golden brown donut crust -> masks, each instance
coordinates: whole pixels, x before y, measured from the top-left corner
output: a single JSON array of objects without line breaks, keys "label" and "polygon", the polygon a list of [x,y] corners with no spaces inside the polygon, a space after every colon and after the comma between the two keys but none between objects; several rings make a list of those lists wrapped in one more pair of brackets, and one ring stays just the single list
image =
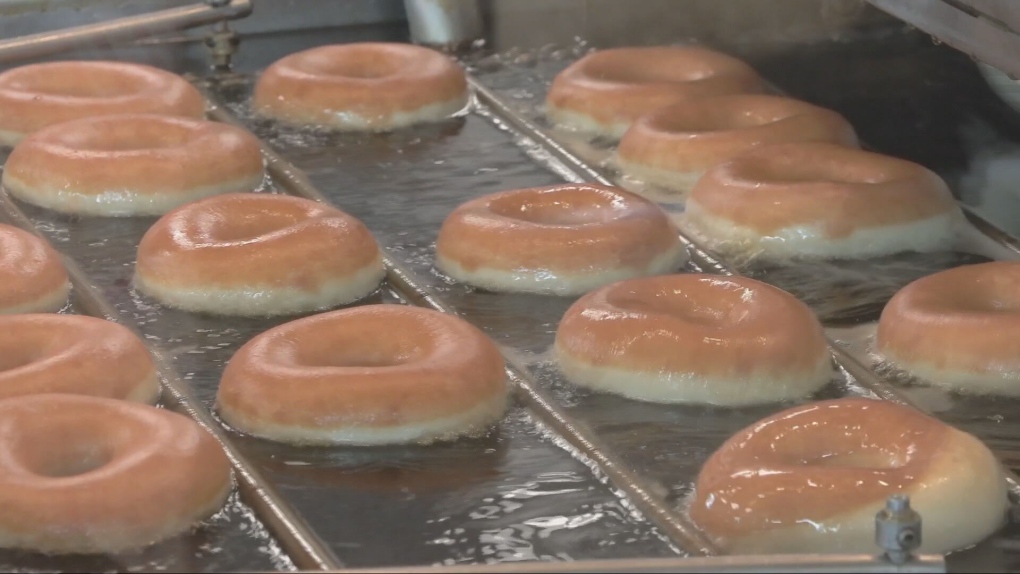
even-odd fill
[{"label": "golden brown donut crust", "polygon": [[604,125],[627,124],[660,107],[679,102],[736,93],[756,93],[762,90],[762,82],[756,72],[746,64],[728,55],[696,46],[682,47],[633,47],[602,50],[583,57],[555,77],[545,101],[548,107],[583,114]]},{"label": "golden brown donut crust", "polygon": [[154,404],[159,394],[159,384],[154,363],[145,345],[127,328],[106,320],[80,315],[36,314],[0,315],[0,399],[38,393],[71,393]]},{"label": "golden brown donut crust", "polygon": [[204,100],[196,88],[178,75],[146,65],[105,61],[59,61],[22,66],[0,73],[0,143],[12,145],[26,135],[48,126],[72,120],[113,114],[146,113],[199,119],[204,117]]},{"label": "golden brown donut crust", "polygon": [[310,289],[338,276],[354,274],[378,259],[380,255],[378,244],[365,226],[355,218],[335,208],[310,200],[285,195],[238,193],[221,195],[185,205],[164,216],[151,227],[143,237],[138,248],[137,272],[146,282],[183,288],[241,288],[264,285]]},{"label": "golden brown donut crust", "polygon": [[[382,430],[418,425],[454,416],[495,400],[500,403],[507,392],[503,358],[494,343],[481,331],[460,318],[426,309],[397,305],[366,305],[302,318],[264,332],[244,345],[232,358],[224,372],[217,397],[218,410],[226,422],[241,431],[274,439],[273,428],[301,429],[310,433],[341,433],[346,430]],[[319,436],[317,442],[331,442]]]},{"label": "golden brown donut crust", "polygon": [[222,123],[147,114],[126,114],[72,121],[40,130],[23,140],[10,155],[3,173],[3,185],[19,199],[60,211],[108,215],[149,215],[162,214],[184,203],[210,195],[231,191],[250,191],[263,182],[263,162],[259,140],[245,130]]},{"label": "golden brown donut crust", "polygon": [[231,465],[219,444],[209,433],[187,417],[162,409],[117,400],[73,395],[47,394],[0,400],[0,508],[0,546],[56,553],[107,553],[142,547],[182,532],[221,507],[231,487]]},{"label": "golden brown donut crust", "polygon": [[822,401],[796,406],[766,418],[737,433],[723,444],[703,466],[696,483],[690,514],[695,523],[715,537],[725,539],[763,531],[793,526],[799,521],[824,519],[849,512],[906,490],[916,481],[921,480],[952,427],[906,407],[883,401],[853,398]]},{"label": "golden brown donut crust", "polygon": [[589,293],[573,304],[561,318],[556,337],[557,349],[594,366],[645,372],[696,373],[705,377],[739,380],[770,375],[785,376],[789,373],[816,374],[821,361],[829,361],[827,343],[818,320],[808,307],[788,293],[770,285],[748,278],[693,274],[674,274],[621,281]]},{"label": "golden brown donut crust", "polygon": [[60,256],[45,240],[19,228],[0,223],[0,314],[53,311],[58,310],[66,304],[69,287],[69,279]]},{"label": "golden brown donut crust", "polygon": [[945,183],[937,174],[913,162],[839,145],[815,142],[775,144],[751,150],[711,169],[699,180],[689,196],[703,211],[765,235],[790,227],[808,224],[820,226],[830,238],[844,237],[863,228],[888,226],[917,221],[959,210]]},{"label": "golden brown donut crust", "polygon": [[469,270],[485,267],[510,270],[521,269],[547,269],[559,273],[575,273],[610,269],[619,267],[640,268],[678,243],[678,232],[665,213],[654,203],[622,189],[594,184],[563,184],[551,186],[507,191],[485,196],[466,202],[454,210],[444,222],[437,240],[437,253]]},{"label": "golden brown donut crust", "polygon": [[363,128],[383,130],[393,128],[395,114],[410,114],[430,106],[450,103],[455,112],[467,104],[467,82],[464,70],[448,57],[431,49],[407,44],[387,43],[354,43],[319,47],[289,55],[273,64],[261,75],[255,88],[253,105],[257,113],[291,123],[342,127],[363,123]]},{"label": "golden brown donut crust", "polygon": [[929,368],[971,372],[1006,378],[1020,371],[1020,263],[1003,261],[963,266],[939,272],[917,280],[900,290],[884,308],[879,322],[876,343],[879,352],[891,354],[898,360],[923,363]]},{"label": "golden brown donut crust", "polygon": [[858,142],[854,129],[842,116],[833,111],[789,98],[768,95],[750,94],[715,97],[670,105],[651,112],[639,118],[621,139],[617,152],[621,160],[665,170],[681,172],[702,172],[757,146],[790,142],[824,142],[856,147]]}]

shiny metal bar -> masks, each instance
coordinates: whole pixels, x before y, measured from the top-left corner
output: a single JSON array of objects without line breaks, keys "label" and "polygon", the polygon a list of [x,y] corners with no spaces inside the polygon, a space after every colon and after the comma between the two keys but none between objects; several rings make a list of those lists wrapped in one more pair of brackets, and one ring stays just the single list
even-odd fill
[{"label": "shiny metal bar", "polygon": [[[527,563],[500,564],[485,566],[454,566],[439,569],[444,574],[476,573],[495,574],[519,574],[544,573],[563,574],[586,573],[596,574],[623,573],[783,573],[794,572],[841,573],[939,573],[946,572],[946,565],[941,555],[923,555],[908,563],[897,565],[875,556],[863,555],[806,555],[777,555],[696,557],[676,559],[652,559]],[[339,571],[354,574],[366,574],[380,572],[399,574],[432,574],[438,569],[428,567],[371,569]]]},{"label": "shiny metal bar", "polygon": [[404,0],[412,42],[420,44],[452,48],[468,45],[483,36],[482,21],[478,0]]},{"label": "shiny metal bar", "polygon": [[251,0],[230,0],[223,2],[211,1],[98,23],[39,33],[0,41],[0,62],[12,62],[46,56],[77,48],[96,46],[108,46],[120,41],[132,40],[162,33],[182,30],[226,20],[242,18],[250,14],[253,8]]},{"label": "shiny metal bar", "polygon": [[[158,370],[162,388],[161,401],[169,407],[192,418],[220,442],[234,469],[235,478],[242,498],[255,512],[294,562],[301,570],[333,570],[343,567],[342,563],[261,475],[234,446],[210,413],[198,405],[199,401],[193,397],[187,385],[173,367],[172,360],[159,349],[147,344]],[[116,322],[138,333],[134,325],[121,321],[118,312],[92,283],[80,266],[69,257],[62,258],[72,284],[75,302],[85,314]],[[31,222],[3,190],[0,194],[0,217],[44,239]]]}]

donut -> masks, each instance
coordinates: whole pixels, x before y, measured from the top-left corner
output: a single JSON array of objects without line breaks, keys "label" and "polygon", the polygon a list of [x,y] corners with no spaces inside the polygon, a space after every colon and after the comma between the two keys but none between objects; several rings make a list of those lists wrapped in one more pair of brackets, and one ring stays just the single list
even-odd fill
[{"label": "donut", "polygon": [[783,143],[756,148],[712,168],[698,181],[686,203],[685,225],[694,235],[703,237],[711,247],[723,253],[746,252],[781,258],[793,256],[840,258],[862,258],[909,251],[927,252],[950,248],[964,217],[943,180],[932,171],[909,161],[828,143]]},{"label": "donut", "polygon": [[0,400],[0,509],[0,547],[50,553],[111,553],[140,548],[181,533],[221,508],[232,487],[231,465],[218,442],[205,430],[185,416],[154,407],[105,398],[60,394],[40,394]]},{"label": "donut", "polygon": [[322,126],[345,131],[387,131],[421,123],[441,121],[465,108],[468,102],[467,80],[463,69],[448,57],[434,50],[414,45],[391,43],[353,43],[318,47],[287,56],[271,65],[259,78],[254,90],[253,106],[257,114],[288,124]]},{"label": "donut", "polygon": [[3,171],[2,184],[14,197],[32,204],[59,212],[103,216],[161,215],[187,202],[230,191],[248,191],[259,187],[263,180],[263,163],[259,141],[245,130],[221,123],[148,114],[116,115],[72,121],[41,129],[21,141],[11,153]]},{"label": "donut", "polygon": [[266,331],[246,343],[230,360],[222,376],[216,402],[220,417],[236,430],[273,441],[296,444],[372,445],[429,442],[482,432],[501,417],[506,408],[508,396],[503,360],[495,344],[475,327],[457,317],[422,308],[399,305],[366,305],[302,318]]},{"label": "donut", "polygon": [[204,99],[196,88],[178,75],[145,65],[105,61],[60,61],[27,65],[0,72],[0,145],[13,146],[25,136],[42,128],[72,120],[115,114],[132,113],[154,114],[199,119],[205,116]]},{"label": "donut", "polygon": [[732,95],[675,104],[661,108],[639,117],[621,138],[616,154],[616,162],[626,174],[652,184],[687,193],[702,175],[710,168],[755,147],[782,142],[826,142],[854,147],[859,144],[853,127],[838,113],[793,99],[767,95]]},{"label": "donut", "polygon": [[632,279],[608,285],[583,296],[566,311],[556,331],[554,350],[561,373],[575,385],[649,402],[740,406],[784,401],[812,394],[830,381],[833,372],[830,352],[820,322],[807,306],[784,291],[752,279],[701,274],[678,274]]},{"label": "donut", "polygon": [[727,553],[746,554],[797,553],[875,554],[875,518],[891,494],[906,494],[923,521],[921,553],[943,553],[975,544],[1001,527],[1008,511],[1007,484],[1003,470],[991,451],[975,437],[906,407],[883,401],[854,398],[822,401],[797,406],[763,419],[732,436],[706,461],[697,479],[689,511],[692,521]]},{"label": "donut", "polygon": [[67,304],[70,287],[69,279],[60,255],[44,240],[29,232],[6,224],[0,224],[0,315],[57,311]]},{"label": "donut", "polygon": [[141,292],[172,308],[223,315],[272,316],[321,310],[358,301],[377,289],[385,274],[381,251],[373,236],[360,221],[339,210],[311,200],[283,195],[239,193],[219,195],[185,205],[160,218],[143,236],[138,249],[134,285]]},{"label": "donut", "polygon": [[451,278],[466,284],[495,291],[540,293],[560,295],[580,294],[599,286],[626,278],[672,272],[686,261],[686,252],[678,237],[678,231],[665,213],[654,203],[621,189],[592,184],[564,184],[545,187],[514,190],[488,195],[466,202],[454,210],[443,223],[437,241],[436,267]]},{"label": "donut", "polygon": [[555,124],[582,132],[617,139],[622,136],[636,119],[652,111],[670,104],[731,94],[762,92],[763,84],[756,72],[745,63],[730,56],[700,47],[629,47],[603,50],[587,55],[566,68],[554,78],[546,99],[546,116]]},{"label": "donut", "polygon": [[918,279],[897,292],[884,308],[879,321],[875,348],[885,361],[932,384],[963,392],[1012,396],[1020,396],[1020,318],[1015,314],[1020,307],[1020,263],[1002,261],[957,267]]},{"label": "donut", "polygon": [[154,404],[159,397],[160,384],[154,363],[144,343],[126,327],[106,320],[87,316],[55,314],[20,314],[0,316],[0,399],[40,393],[65,393],[96,396],[142,403]]}]

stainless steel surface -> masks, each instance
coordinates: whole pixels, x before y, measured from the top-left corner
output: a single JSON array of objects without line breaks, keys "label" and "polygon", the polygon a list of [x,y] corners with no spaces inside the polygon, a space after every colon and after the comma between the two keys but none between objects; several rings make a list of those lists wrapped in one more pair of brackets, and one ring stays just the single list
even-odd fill
[{"label": "stainless steel surface", "polygon": [[411,38],[414,43],[440,47],[454,48],[469,45],[483,36],[483,25],[478,0],[403,0],[409,25]]},{"label": "stainless steel surface", "polygon": [[99,23],[34,34],[0,41],[0,62],[11,62],[42,57],[73,49],[101,44],[107,45],[121,41],[145,37],[172,31],[177,31],[230,19],[241,18],[252,12],[251,0],[231,0],[222,6],[215,6],[205,3],[199,3],[133,16],[129,16]]},{"label": "stainless steel surface", "polygon": [[873,5],[933,36],[940,41],[993,66],[1015,77],[1020,77],[1020,63],[1015,56],[1020,50],[1020,36],[1017,25],[1020,20],[1020,4],[1010,1],[992,1],[902,0],[867,0]]},{"label": "stainless steel surface", "polygon": [[[805,555],[725,556],[705,558],[692,557],[681,560],[615,560],[559,563],[503,564],[486,566],[482,569],[475,567],[450,567],[441,569],[442,574],[454,574],[483,572],[487,574],[521,574],[544,573],[560,574],[661,573],[780,573],[803,572],[830,573],[935,573],[946,572],[945,563],[940,555],[919,556],[911,562],[899,565],[868,555]],[[387,572],[395,574],[432,574],[438,571],[434,568],[398,568],[382,570],[371,569],[340,571],[355,574],[367,574],[379,572]]]}]

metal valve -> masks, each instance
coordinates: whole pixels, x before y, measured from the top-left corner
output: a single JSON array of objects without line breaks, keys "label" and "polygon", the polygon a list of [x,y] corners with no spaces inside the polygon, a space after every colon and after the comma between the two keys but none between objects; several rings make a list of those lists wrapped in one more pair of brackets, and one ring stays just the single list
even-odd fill
[{"label": "metal valve", "polygon": [[896,564],[902,564],[912,559],[914,551],[920,547],[922,541],[921,530],[921,516],[910,507],[909,497],[905,495],[893,495],[887,499],[885,508],[876,515],[876,543],[885,550],[884,557],[890,562]]},{"label": "metal valve", "polygon": [[234,55],[237,51],[240,40],[239,35],[230,28],[226,21],[222,21],[205,39],[205,44],[210,50],[210,54],[213,61],[213,68],[218,71],[224,71],[229,70]]}]

